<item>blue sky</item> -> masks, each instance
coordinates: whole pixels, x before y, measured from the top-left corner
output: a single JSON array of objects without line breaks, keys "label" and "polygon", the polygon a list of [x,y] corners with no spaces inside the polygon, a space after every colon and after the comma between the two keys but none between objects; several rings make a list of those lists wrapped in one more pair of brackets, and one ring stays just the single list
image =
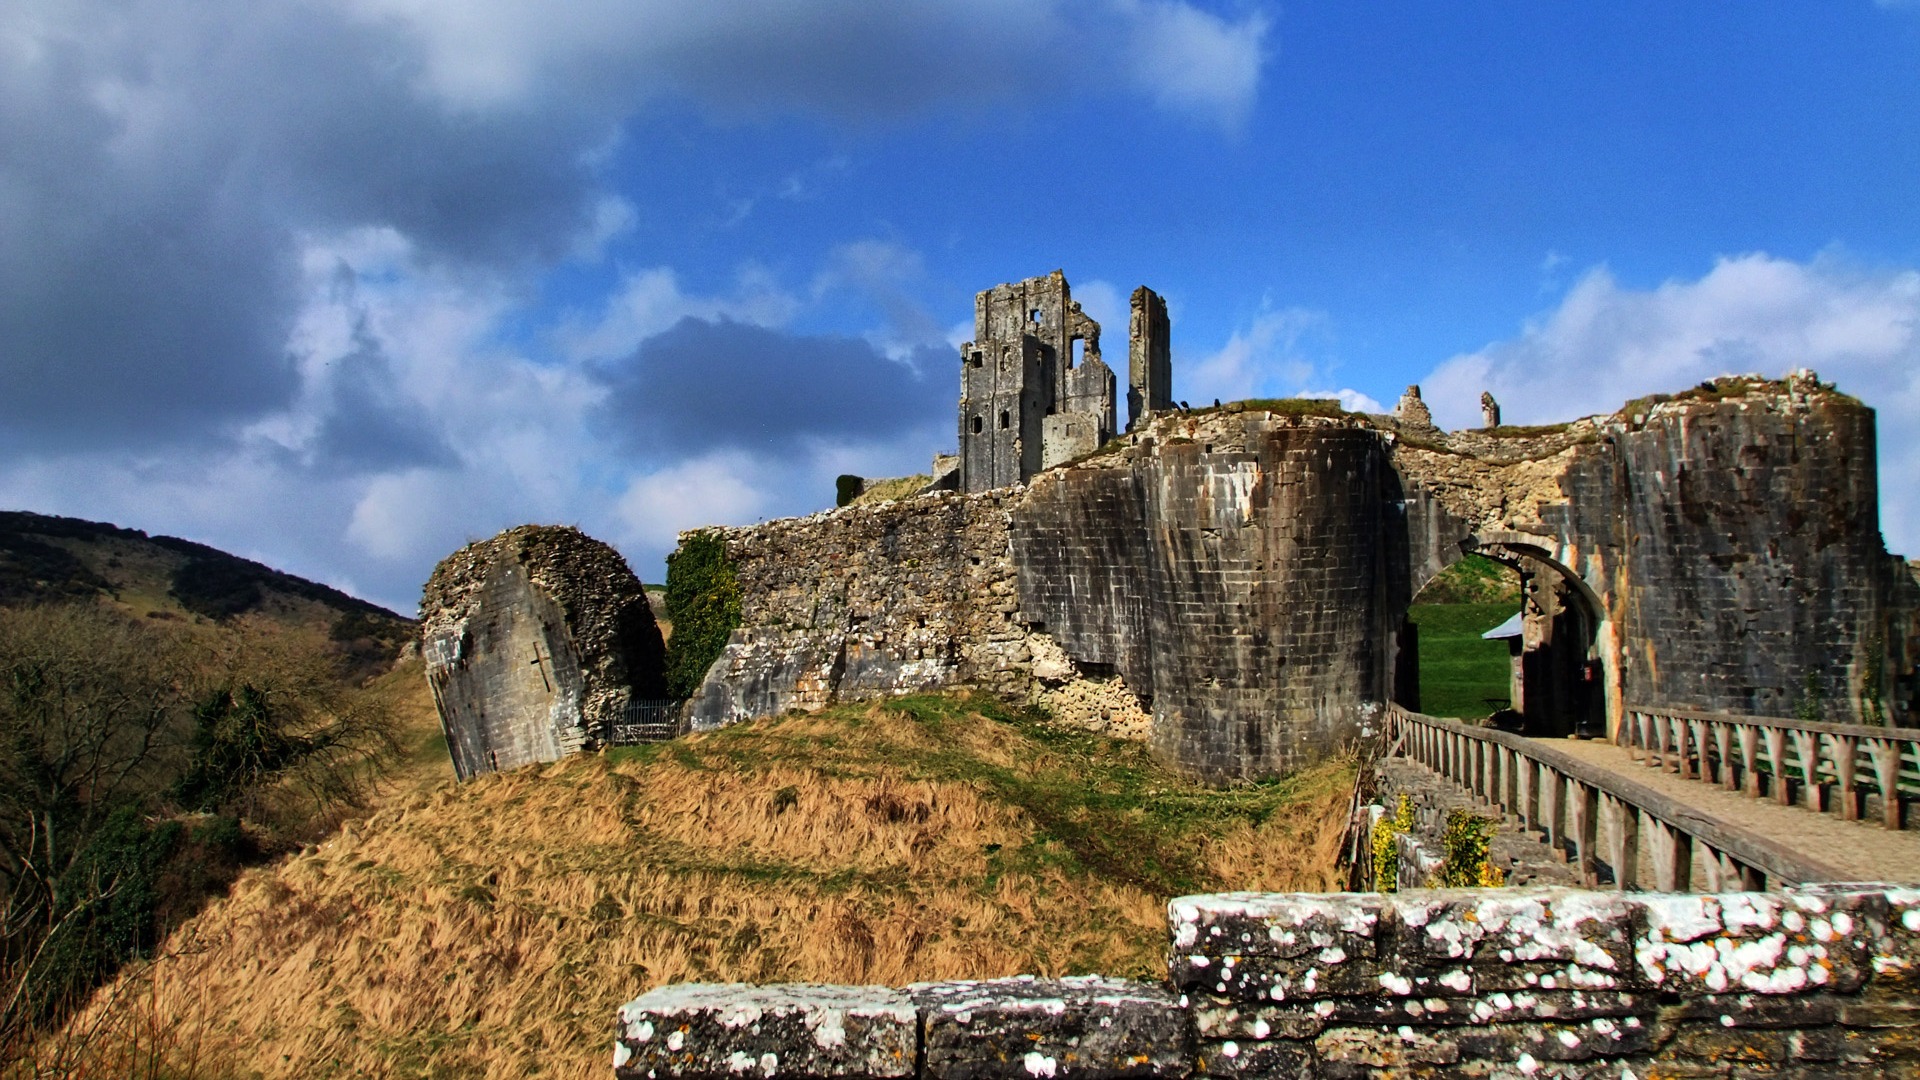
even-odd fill
[{"label": "blue sky", "polygon": [[1813,367],[1880,410],[1883,524],[1892,548],[1920,554],[1920,120],[1920,3],[1217,3],[1204,0],[918,0],[914,3],[579,0],[565,8],[496,0],[209,0],[205,4],[23,0],[0,13],[0,505],[107,520],[209,542],[409,610],[434,562],[460,544],[527,520],[572,523],[617,545],[653,581],[678,529],[807,512],[829,505],[836,473],[911,473],[954,443],[955,344],[968,334],[974,291],[1061,267],[1119,352],[1129,291],[1147,283],[1171,304],[1177,398],[1332,393],[1371,409],[1418,381],[1443,424],[1476,424],[1479,391],[1492,387],[1513,423],[1567,419],[1722,373]]}]

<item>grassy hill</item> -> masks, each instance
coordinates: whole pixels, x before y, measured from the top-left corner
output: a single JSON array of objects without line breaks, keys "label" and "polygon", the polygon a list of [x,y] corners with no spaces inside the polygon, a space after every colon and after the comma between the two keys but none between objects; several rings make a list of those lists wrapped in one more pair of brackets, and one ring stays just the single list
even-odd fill
[{"label": "grassy hill", "polygon": [[394,612],[328,587],[192,541],[97,522],[18,511],[0,511],[0,606],[94,599],[140,619],[226,625],[244,617],[281,628],[311,631],[359,677],[369,677],[383,671],[414,632],[412,622]]},{"label": "grassy hill", "polygon": [[1422,589],[1408,613],[1408,619],[1419,626],[1420,709],[1430,715],[1461,718],[1480,718],[1505,705],[1510,687],[1510,658],[1506,642],[1483,640],[1480,635],[1505,621],[1518,609],[1520,600],[1518,576],[1512,569],[1477,554],[1469,554],[1446,568]]},{"label": "grassy hill", "polygon": [[1139,745],[1061,729],[983,698],[925,696],[757,722],[713,733],[479,779],[396,787],[376,812],[301,855],[243,872],[228,895],[177,930],[155,962],[126,972],[78,1025],[92,1054],[107,1054],[128,1025],[91,1026],[110,1014],[161,1018],[143,1037],[205,1076],[594,1076],[606,1070],[607,1026],[618,1004],[659,983],[696,980],[880,982],[1089,971],[1152,977],[1164,970],[1164,900],[1183,891],[1332,888],[1352,768],[1339,762],[1283,780],[1209,791],[1158,767]]},{"label": "grassy hill", "polygon": [[192,542],[77,519],[0,512],[0,793],[0,1077],[28,1068],[15,1057],[129,958],[148,954],[247,866],[268,863],[366,813],[374,799],[436,784],[450,772],[418,659],[395,666],[414,625],[395,614],[332,589]]}]

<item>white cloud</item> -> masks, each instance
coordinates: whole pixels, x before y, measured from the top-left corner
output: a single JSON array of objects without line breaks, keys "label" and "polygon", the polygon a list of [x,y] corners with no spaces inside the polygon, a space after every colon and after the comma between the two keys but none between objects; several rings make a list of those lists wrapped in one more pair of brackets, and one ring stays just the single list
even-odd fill
[{"label": "white cloud", "polygon": [[1721,259],[1698,281],[1671,281],[1645,291],[1621,286],[1604,267],[1591,270],[1567,293],[1558,307],[1527,323],[1517,337],[1447,360],[1422,382],[1437,422],[1448,427],[1477,426],[1479,394],[1491,389],[1509,423],[1542,423],[1613,410],[1634,396],[1675,391],[1722,374],[1757,373],[1773,377],[1807,366],[1878,411],[1883,528],[1894,550],[1920,550],[1920,497],[1910,479],[1920,475],[1920,269],[1861,269],[1832,254],[1803,263],[1757,253]]},{"label": "white cloud", "polygon": [[1176,360],[1174,396],[1196,404],[1213,399],[1232,400],[1263,396],[1289,396],[1322,375],[1321,366],[1307,355],[1306,345],[1327,335],[1328,321],[1323,313],[1295,307],[1260,312],[1245,329],[1236,330],[1220,350],[1195,362]]},{"label": "white cloud", "polygon": [[1183,0],[1109,0],[1095,5],[1052,0],[922,0],[909,4],[873,4],[865,0],[827,0],[771,5],[752,0],[575,0],[561,19],[535,0],[348,0],[348,10],[374,26],[403,28],[425,54],[419,88],[459,109],[490,110],[564,93],[597,97],[624,107],[647,97],[675,93],[712,107],[764,113],[800,108],[867,117],[897,115],[943,101],[1013,97],[1114,70],[1124,71],[1133,88],[1169,111],[1230,127],[1241,122],[1257,94],[1269,21],[1258,12],[1231,22]]},{"label": "white cloud", "polygon": [[573,240],[571,252],[574,259],[584,262],[595,262],[602,258],[609,242],[631,231],[639,221],[638,211],[629,200],[615,195],[604,195],[595,202],[589,220]]},{"label": "white cloud", "polygon": [[1130,73],[1135,86],[1169,111],[1187,113],[1233,130],[1243,123],[1257,98],[1269,20],[1257,11],[1234,23],[1186,3],[1130,0],[1116,6],[1130,22]]},{"label": "white cloud", "polygon": [[1081,304],[1083,311],[1102,327],[1102,348],[1109,366],[1117,369],[1124,383],[1127,358],[1127,347],[1131,314],[1130,293],[1123,295],[1119,288],[1104,279],[1092,279],[1085,282],[1071,284],[1072,298]]},{"label": "white cloud", "polygon": [[1381,403],[1365,393],[1349,388],[1343,388],[1336,390],[1303,390],[1293,396],[1311,399],[1338,399],[1345,410],[1350,412],[1383,413],[1387,411]]},{"label": "white cloud", "polygon": [[694,296],[683,292],[672,268],[658,267],[627,274],[599,312],[591,316],[576,314],[565,321],[555,335],[557,345],[573,360],[607,360],[627,355],[642,341],[669,328],[687,316],[710,320],[723,318],[772,328],[786,324],[800,308],[800,301],[784,289],[764,269],[748,265],[738,273],[732,296]]},{"label": "white cloud", "polygon": [[754,478],[765,474],[766,466],[743,454],[728,452],[687,460],[667,468],[635,478],[617,500],[616,514],[625,538],[644,546],[672,549],[681,531],[705,525],[734,525],[747,523],[764,514],[770,496],[755,486]]}]

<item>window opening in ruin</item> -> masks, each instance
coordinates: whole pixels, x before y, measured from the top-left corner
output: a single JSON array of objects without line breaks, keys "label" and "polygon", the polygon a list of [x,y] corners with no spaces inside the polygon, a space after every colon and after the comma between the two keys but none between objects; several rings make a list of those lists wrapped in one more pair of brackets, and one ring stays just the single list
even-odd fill
[{"label": "window opening in ruin", "polygon": [[1070,370],[1076,368],[1083,362],[1085,353],[1085,342],[1083,338],[1075,337],[1071,340],[1068,364]]},{"label": "window opening in ruin", "polygon": [[974,434],[980,434],[983,430],[983,421],[981,417],[975,416],[972,423],[972,430]]},{"label": "window opening in ruin", "polygon": [[971,354],[972,367],[979,368],[983,366],[983,357],[981,352],[976,350]]},{"label": "window opening in ruin", "polygon": [[1030,312],[1030,321],[1036,325],[1042,322],[1041,310],[1036,308]]},{"label": "window opening in ruin", "polygon": [[1004,430],[1010,428],[1010,412],[1004,409],[1000,414],[1000,428]]}]

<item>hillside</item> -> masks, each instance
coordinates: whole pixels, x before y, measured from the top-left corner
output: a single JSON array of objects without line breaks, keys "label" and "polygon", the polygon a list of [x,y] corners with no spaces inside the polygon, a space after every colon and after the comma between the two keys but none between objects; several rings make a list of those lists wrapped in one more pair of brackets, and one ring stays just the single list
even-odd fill
[{"label": "hillside", "polygon": [[379,803],[441,783],[450,770],[418,657],[395,663],[414,634],[411,621],[332,589],[196,543],[77,519],[0,512],[0,709],[0,1077],[20,1074],[19,1055],[130,958],[148,954],[249,865],[264,865],[331,833]]},{"label": "hillside", "polygon": [[1352,770],[1338,763],[1280,781],[1209,791],[1157,767],[1139,744],[1063,730],[985,699],[927,696],[787,717],[482,779],[397,788],[374,814],[285,862],[244,872],[230,892],[172,935],[156,964],[126,973],[106,996],[122,1014],[165,1017],[175,1054],[231,1064],[235,1075],[591,1076],[606,1069],[607,1025],[618,1004],[656,984],[692,980],[887,982],[1032,972],[1155,976],[1164,966],[1163,902],[1174,893],[1220,888],[1332,888]]},{"label": "hillside", "polygon": [[138,618],[221,624],[245,617],[279,626],[315,631],[363,678],[384,670],[400,647],[414,635],[411,620],[337,590],[195,542],[92,521],[17,511],[0,511],[0,605],[86,599],[106,602]]}]

